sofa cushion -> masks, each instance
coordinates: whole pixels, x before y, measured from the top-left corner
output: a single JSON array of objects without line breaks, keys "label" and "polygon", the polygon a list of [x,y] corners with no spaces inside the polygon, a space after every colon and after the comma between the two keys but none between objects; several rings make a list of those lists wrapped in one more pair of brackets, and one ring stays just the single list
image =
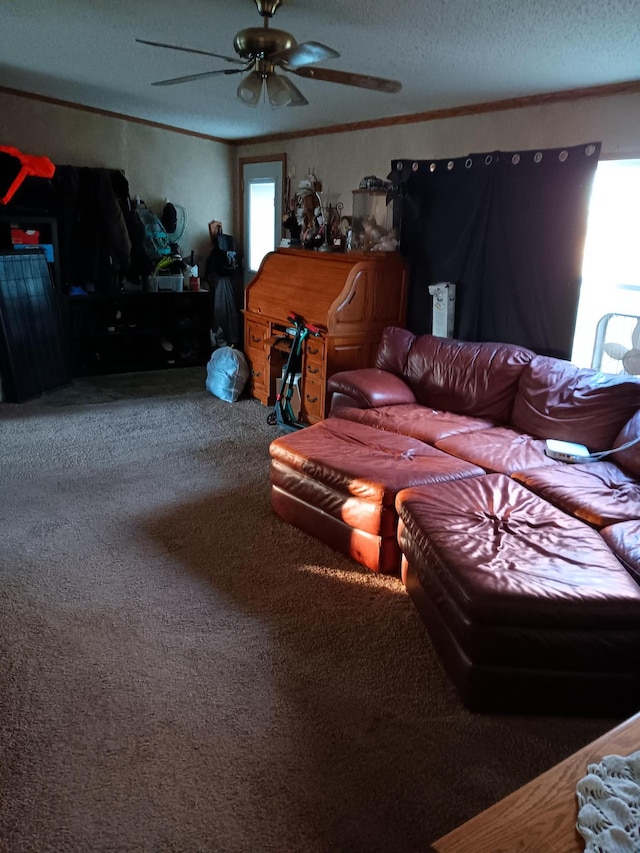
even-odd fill
[{"label": "sofa cushion", "polygon": [[609,450],[623,426],[640,407],[640,380],[626,376],[615,376],[577,367],[569,362],[547,356],[536,356],[521,374],[510,423],[521,430],[539,438],[550,438],[582,443],[592,451]]},{"label": "sofa cushion", "polygon": [[496,427],[489,429],[470,432],[460,435],[452,435],[436,442],[436,448],[483,467],[488,472],[510,474],[517,471],[548,466],[559,466],[563,464],[545,455],[545,442],[510,427]]},{"label": "sofa cushion", "polygon": [[420,441],[338,418],[330,417],[310,427],[274,439],[269,447],[272,460],[303,474],[313,482],[320,483],[345,494],[384,506],[394,507],[396,494],[400,489],[413,485],[437,482],[485,473],[480,468],[445,454]]},{"label": "sofa cushion", "polygon": [[[395,505],[411,546],[408,562],[417,562],[416,571],[427,588],[434,573],[446,595],[441,606],[458,609],[467,621],[481,625],[560,628],[564,631],[631,628],[640,638],[640,588],[623,568],[598,533],[553,506],[506,476],[490,475],[400,491]],[[405,551],[401,528],[398,536]]]},{"label": "sofa cushion", "polygon": [[[640,479],[640,442],[633,446],[615,453],[611,458],[628,471]],[[614,442],[614,447],[616,448],[629,442],[640,438],[640,408],[633,417],[624,426]]]},{"label": "sofa cushion", "polygon": [[503,475],[489,475],[456,482],[402,490],[395,501],[399,516],[398,541],[403,553],[401,572],[406,588],[427,626],[431,640],[466,705],[473,711],[626,715],[637,709],[640,698],[638,655],[640,640],[640,588],[612,553],[600,534]]},{"label": "sofa cushion", "polygon": [[640,520],[636,520],[613,525],[602,530],[601,534],[604,540],[638,584],[640,584]]},{"label": "sofa cushion", "polygon": [[363,409],[352,406],[336,405],[335,410],[332,404],[331,414],[343,418],[384,430],[408,436],[432,444],[445,437],[490,428],[495,424],[490,420],[444,412],[414,403]]},{"label": "sofa cushion", "polygon": [[399,569],[401,556],[397,540],[397,515],[395,509],[395,496],[400,489],[411,484],[424,484],[484,474],[482,469],[444,453],[420,441],[338,418],[331,417],[310,427],[281,436],[273,440],[270,446],[271,506],[280,517],[375,571],[396,573]]},{"label": "sofa cushion", "polygon": [[640,519],[640,483],[612,462],[602,461],[575,465],[564,464],[514,473],[513,478],[556,506],[598,528],[629,520]]},{"label": "sofa cushion", "polygon": [[415,393],[417,401],[424,405],[435,409],[505,422],[509,420],[521,372],[534,356],[530,350],[510,344],[466,342],[429,335],[423,335],[416,339],[408,355],[405,373],[405,379]]}]

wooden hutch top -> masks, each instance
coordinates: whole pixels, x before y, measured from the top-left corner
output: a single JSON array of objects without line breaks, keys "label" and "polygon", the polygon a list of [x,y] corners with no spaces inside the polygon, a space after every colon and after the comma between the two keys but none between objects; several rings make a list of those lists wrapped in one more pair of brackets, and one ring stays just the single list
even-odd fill
[{"label": "wooden hutch top", "polygon": [[248,286],[245,296],[245,311],[267,319],[286,323],[287,317],[293,313],[300,315],[309,323],[321,327],[329,335],[371,332],[392,324],[405,325],[407,292],[404,260],[397,253],[383,252],[324,252],[300,249],[278,249],[266,255],[257,274]]}]

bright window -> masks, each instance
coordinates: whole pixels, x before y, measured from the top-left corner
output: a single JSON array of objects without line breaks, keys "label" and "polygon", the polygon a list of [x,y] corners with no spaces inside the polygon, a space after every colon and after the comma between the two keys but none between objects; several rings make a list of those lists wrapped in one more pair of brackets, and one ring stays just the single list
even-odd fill
[{"label": "bright window", "polygon": [[267,253],[274,250],[275,210],[275,196],[276,186],[274,182],[260,181],[251,181],[249,197],[249,233],[248,237],[250,269],[254,271],[258,269],[262,260]]},{"label": "bright window", "polygon": [[[640,316],[640,160],[600,161],[597,167],[590,204],[588,226],[583,265],[583,274],[572,357],[572,361],[583,367],[591,366],[598,322],[600,318],[611,313]],[[602,370],[609,369],[603,363]]]}]

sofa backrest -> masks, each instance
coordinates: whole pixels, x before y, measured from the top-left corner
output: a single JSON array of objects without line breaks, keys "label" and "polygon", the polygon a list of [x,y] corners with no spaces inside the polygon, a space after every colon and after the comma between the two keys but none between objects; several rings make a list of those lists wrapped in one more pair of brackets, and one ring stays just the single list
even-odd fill
[{"label": "sofa backrest", "polygon": [[401,377],[404,376],[408,355],[417,336],[406,329],[390,326],[384,329],[377,351],[374,367],[391,372]]},{"label": "sofa backrest", "polygon": [[466,342],[427,334],[415,338],[408,352],[403,377],[414,393],[418,401],[423,405],[457,414],[488,418],[508,423],[521,372],[534,356],[533,352],[523,347],[511,344]]},{"label": "sofa backrest", "polygon": [[521,374],[511,418],[513,426],[539,438],[550,438],[582,443],[592,451],[610,450],[622,428],[640,407],[640,380],[629,376],[616,376],[578,367],[567,361],[545,356],[536,356]]}]

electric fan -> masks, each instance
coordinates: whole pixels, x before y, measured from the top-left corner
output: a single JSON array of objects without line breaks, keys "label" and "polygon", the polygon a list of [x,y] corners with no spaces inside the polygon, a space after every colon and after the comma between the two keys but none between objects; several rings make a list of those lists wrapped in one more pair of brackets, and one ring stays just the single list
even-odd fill
[{"label": "electric fan", "polygon": [[187,220],[187,214],[186,210],[183,206],[174,204],[167,200],[164,207],[161,217],[161,221],[166,231],[171,243],[177,243],[183,235],[186,228]]},{"label": "electric fan", "polygon": [[608,373],[640,375],[640,316],[611,313],[604,316],[598,321],[592,363],[592,368]]}]

